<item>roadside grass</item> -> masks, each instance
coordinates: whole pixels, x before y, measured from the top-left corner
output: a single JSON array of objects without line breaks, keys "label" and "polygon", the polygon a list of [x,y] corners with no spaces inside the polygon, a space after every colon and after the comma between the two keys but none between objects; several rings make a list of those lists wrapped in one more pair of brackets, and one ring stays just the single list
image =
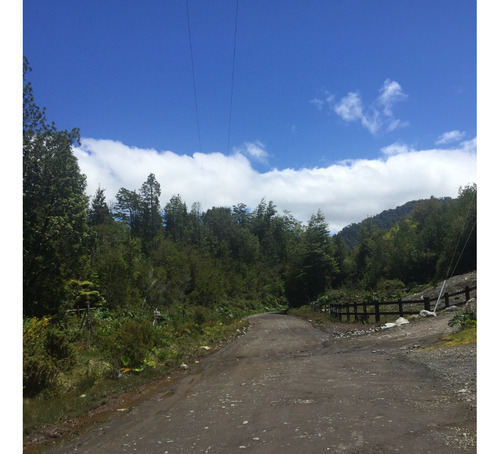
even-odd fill
[{"label": "roadside grass", "polygon": [[32,397],[23,397],[23,436],[26,437],[62,422],[83,417],[90,412],[118,397],[137,388],[167,375],[178,368],[183,362],[188,364],[200,359],[236,336],[242,334],[248,324],[245,320],[236,318],[212,319],[199,318],[196,322],[188,321],[181,327],[166,323],[157,330],[160,342],[146,352],[140,367],[128,367],[126,357],[111,362],[108,355],[103,355],[102,345],[95,341],[90,343],[80,341],[76,347],[76,364],[68,370],[58,373],[56,384]]},{"label": "roadside grass", "polygon": [[477,326],[473,326],[469,327],[462,328],[458,331],[447,336],[443,338],[443,343],[439,346],[444,347],[448,347],[472,343],[477,343]]}]

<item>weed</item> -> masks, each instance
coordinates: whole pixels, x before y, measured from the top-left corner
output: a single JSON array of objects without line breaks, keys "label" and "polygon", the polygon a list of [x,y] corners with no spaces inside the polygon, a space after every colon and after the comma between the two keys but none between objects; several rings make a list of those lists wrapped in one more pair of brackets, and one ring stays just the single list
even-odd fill
[{"label": "weed", "polygon": [[447,347],[477,342],[477,330],[475,326],[466,327],[461,329],[457,332],[447,336],[443,340],[445,343],[442,346]]},{"label": "weed", "polygon": [[477,325],[476,312],[463,312],[465,313],[458,314],[451,318],[448,323],[449,326],[454,326],[458,325],[462,328],[476,327]]}]

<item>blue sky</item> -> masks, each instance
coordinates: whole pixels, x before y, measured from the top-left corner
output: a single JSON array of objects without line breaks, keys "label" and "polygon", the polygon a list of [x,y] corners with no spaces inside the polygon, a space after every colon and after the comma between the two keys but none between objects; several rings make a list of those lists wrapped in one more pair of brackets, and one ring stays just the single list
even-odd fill
[{"label": "blue sky", "polygon": [[347,1],[289,0],[203,0],[72,2],[66,0],[24,1],[23,50],[33,69],[30,75],[37,104],[47,107],[47,115],[60,129],[80,127],[83,145],[75,149],[83,173],[87,175],[89,195],[101,184],[111,202],[119,188],[138,189],[151,171],[162,185],[162,203],[177,193],[189,204],[200,201],[203,209],[242,202],[253,208],[263,197],[305,222],[321,208],[333,233],[348,224],[414,199],[457,195],[459,187],[476,182],[476,2],[468,0],[353,0]]}]

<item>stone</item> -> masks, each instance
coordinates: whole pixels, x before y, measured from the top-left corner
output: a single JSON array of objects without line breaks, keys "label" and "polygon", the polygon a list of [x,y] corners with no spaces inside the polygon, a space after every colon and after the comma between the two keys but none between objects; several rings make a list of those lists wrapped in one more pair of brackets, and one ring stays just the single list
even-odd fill
[{"label": "stone", "polygon": [[429,317],[434,316],[435,318],[436,314],[437,313],[426,310],[421,310],[420,312],[420,316],[425,317]]}]

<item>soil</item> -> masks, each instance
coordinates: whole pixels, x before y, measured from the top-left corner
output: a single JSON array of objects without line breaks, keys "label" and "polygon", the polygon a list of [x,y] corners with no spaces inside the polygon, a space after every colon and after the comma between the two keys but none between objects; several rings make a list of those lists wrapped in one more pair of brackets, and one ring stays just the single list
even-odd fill
[{"label": "soil", "polygon": [[[318,327],[308,320],[279,313],[262,314],[249,317],[250,325],[246,333],[224,347],[193,364],[108,405],[88,420],[95,424],[70,427],[62,425],[38,440],[52,453],[124,453],[145,452],[155,454],[216,452],[220,453],[251,452],[264,454],[321,452],[330,453],[438,453],[476,452],[476,343],[446,348],[441,340],[456,329],[447,325],[454,313],[443,313],[435,317],[421,318],[410,323],[385,329],[371,325],[334,324]],[[462,291],[464,284],[475,288],[475,273],[454,280],[446,290],[451,293],[454,285]],[[73,432],[73,438],[56,437]],[[28,442],[25,451],[33,444]]]}]

